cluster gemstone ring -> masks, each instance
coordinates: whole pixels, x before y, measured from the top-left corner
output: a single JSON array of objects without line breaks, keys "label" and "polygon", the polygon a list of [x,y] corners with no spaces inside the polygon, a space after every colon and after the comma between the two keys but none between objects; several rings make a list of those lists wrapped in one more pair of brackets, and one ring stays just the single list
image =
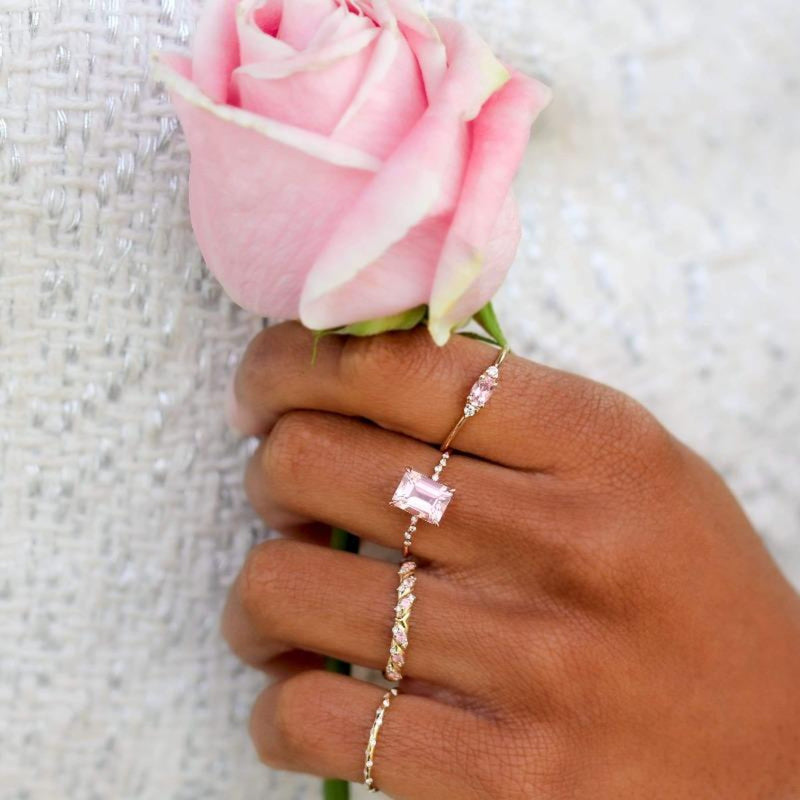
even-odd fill
[{"label": "cluster gemstone ring", "polygon": [[392,639],[389,656],[384,674],[388,681],[399,682],[402,678],[402,671],[405,660],[405,654],[408,644],[409,625],[412,608],[416,597],[413,592],[416,581],[416,562],[409,560],[402,563],[398,571],[399,581],[397,592],[397,604],[395,608],[395,620],[392,630]]},{"label": "cluster gemstone ring", "polygon": [[[407,465],[389,504],[412,515],[410,521],[403,533],[402,544],[402,561],[398,570],[398,585],[388,658],[384,673],[385,679],[396,684],[402,680],[409,642],[411,615],[417,597],[415,590],[418,579],[417,564],[411,553],[415,533],[421,521],[438,527],[456,491],[442,481],[441,477],[451,458],[451,445],[462,427],[487,404],[499,382],[500,368],[509,353],[508,347],[504,347],[490,366],[485,369],[473,384],[467,396],[462,414],[441,445],[439,460],[429,475]],[[376,713],[365,753],[364,782],[371,792],[377,791],[373,771],[378,735],[392,701],[398,694],[398,688],[393,688],[384,695]]]}]

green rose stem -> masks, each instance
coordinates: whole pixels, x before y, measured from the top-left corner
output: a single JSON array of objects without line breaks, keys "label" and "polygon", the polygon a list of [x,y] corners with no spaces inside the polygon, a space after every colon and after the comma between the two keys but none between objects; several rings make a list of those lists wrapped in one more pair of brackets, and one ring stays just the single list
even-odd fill
[{"label": "green rose stem", "polygon": [[[354,553],[358,553],[360,544],[358,537],[340,528],[332,528],[331,533],[330,545],[331,549]],[[349,785],[347,781],[336,779],[326,779],[323,783],[323,800],[349,800],[350,794]],[[351,672],[351,664],[328,656],[325,661],[325,670],[331,672],[349,676]]]},{"label": "green rose stem", "polygon": [[336,779],[326,779],[323,783],[323,794],[324,800],[349,800],[350,794],[348,782]]},{"label": "green rose stem", "polygon": [[[334,331],[316,332],[314,341],[315,353],[319,338],[330,333],[344,333],[352,335],[373,335],[388,330],[409,329],[423,320],[425,306],[397,316],[383,320],[365,323]],[[489,337],[477,337],[502,347],[507,345],[507,340],[502,331],[493,308],[490,302],[474,315],[473,319],[486,331]],[[360,541],[358,537],[340,528],[332,528],[330,543],[331,549],[354,553],[359,553]],[[323,800],[349,800],[350,796],[349,782],[337,779],[326,779],[323,783]],[[341,660],[328,657],[325,662],[325,670],[331,672],[344,675],[351,675],[351,665]]]}]

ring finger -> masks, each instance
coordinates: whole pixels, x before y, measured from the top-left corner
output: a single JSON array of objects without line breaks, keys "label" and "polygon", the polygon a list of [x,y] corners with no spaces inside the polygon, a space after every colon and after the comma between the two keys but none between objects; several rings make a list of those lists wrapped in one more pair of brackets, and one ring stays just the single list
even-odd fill
[{"label": "ring finger", "polygon": [[[388,659],[399,579],[396,566],[359,556],[286,540],[271,540],[252,550],[231,590],[223,616],[223,633],[235,653],[244,661],[259,668],[280,654],[295,648],[335,657],[370,668],[383,669]],[[404,675],[475,696],[482,687],[473,663],[480,663],[482,649],[491,643],[491,637],[478,637],[465,649],[462,620],[468,615],[472,631],[489,630],[494,623],[480,604],[457,590],[448,580],[419,568],[417,572]],[[484,655],[490,662],[493,657],[490,649]]]},{"label": "ring finger", "polygon": [[[341,527],[384,546],[399,550],[411,519],[406,512],[389,507],[389,501],[406,466],[430,475],[440,456],[438,449],[363,421],[322,412],[294,411],[283,415],[249,462],[245,484],[251,503],[270,526],[280,530],[315,521]],[[440,481],[456,490],[438,528],[419,521],[413,541],[413,552],[421,557],[447,565],[474,563],[488,557],[481,532],[492,529],[494,544],[501,548],[503,536],[515,528],[511,510],[523,502],[530,504],[537,494],[537,484],[524,473],[455,453],[450,459]],[[487,513],[485,499],[501,495],[509,501]]]}]

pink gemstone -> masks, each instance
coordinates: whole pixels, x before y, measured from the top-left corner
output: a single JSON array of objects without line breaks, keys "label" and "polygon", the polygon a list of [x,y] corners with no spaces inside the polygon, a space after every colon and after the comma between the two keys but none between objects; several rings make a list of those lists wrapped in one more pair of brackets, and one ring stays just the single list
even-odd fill
[{"label": "pink gemstone", "polygon": [[401,576],[408,574],[414,571],[416,567],[416,563],[413,561],[407,561],[402,563],[397,573]]},{"label": "pink gemstone", "polygon": [[409,594],[401,599],[398,603],[396,607],[396,613],[401,614],[405,613],[409,609],[413,603],[415,599],[415,595]]},{"label": "pink gemstone", "polygon": [[407,635],[405,629],[400,625],[398,624],[394,626],[392,633],[395,640],[398,643],[403,647],[406,647],[408,643]]},{"label": "pink gemstone", "polygon": [[434,525],[438,525],[447,506],[452,498],[454,490],[442,483],[434,480],[413,469],[407,468],[391,500],[391,504],[421,518]]},{"label": "pink gemstone", "polygon": [[478,379],[473,386],[468,397],[468,403],[477,408],[481,408],[486,405],[498,383],[497,377],[485,372]]},{"label": "pink gemstone", "polygon": [[401,673],[392,667],[388,666],[387,667],[384,674],[387,680],[394,681],[401,681],[402,677]]},{"label": "pink gemstone", "polygon": [[399,584],[397,592],[399,596],[403,594],[408,590],[412,589],[415,584],[416,580],[416,575],[409,575]]}]

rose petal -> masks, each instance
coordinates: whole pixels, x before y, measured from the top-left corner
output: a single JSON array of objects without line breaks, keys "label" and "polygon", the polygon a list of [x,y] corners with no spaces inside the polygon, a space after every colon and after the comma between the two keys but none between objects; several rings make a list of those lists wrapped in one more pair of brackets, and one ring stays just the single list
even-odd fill
[{"label": "rose petal", "polygon": [[431,102],[455,107],[468,120],[473,120],[490,97],[509,81],[511,76],[508,70],[495,56],[485,41],[474,31],[455,20],[440,19],[435,22],[435,27],[443,41],[448,55],[449,65],[446,75]]},{"label": "rose petal", "polygon": [[156,61],[156,75],[170,88],[192,155],[190,178],[190,207],[193,227],[207,263],[232,298],[243,307],[263,315],[297,318],[300,292],[306,275],[341,216],[341,207],[353,204],[380,163],[360,152],[317,135],[228,106],[215,105],[162,59]]},{"label": "rose petal", "polygon": [[282,17],[277,35],[277,38],[299,51],[305,49],[326,17],[335,11],[338,7],[334,0],[284,0]]},{"label": "rose petal", "polygon": [[[452,329],[468,319],[494,297],[503,282],[516,254],[521,236],[521,231],[517,206],[513,193],[509,191],[495,220],[483,251],[483,259],[475,263],[480,269],[452,307],[451,313],[443,317],[433,315],[429,317],[428,327],[432,337],[440,345],[446,343]],[[464,267],[465,273],[470,274],[470,264]]]},{"label": "rose petal", "polygon": [[388,157],[426,111],[427,102],[417,62],[407,43],[396,29],[382,29],[373,50],[369,66],[363,71],[361,84],[349,105],[343,112],[332,134],[334,139],[356,146],[380,158]]},{"label": "rose petal", "polygon": [[370,19],[349,12],[346,7],[340,6],[323,20],[306,48],[298,52],[284,43],[272,39],[258,28],[255,15],[259,7],[249,9],[239,17],[239,39],[248,42],[248,54],[255,52],[259,38],[277,42],[285,51],[272,53],[261,61],[245,63],[233,73],[233,81],[239,106],[255,113],[320,133],[330,133],[357,91],[372,54],[372,43],[379,33]]},{"label": "rose petal", "polygon": [[428,302],[431,288],[431,265],[436,263],[449,226],[449,218],[436,217],[427,220],[410,230],[406,236],[360,273],[357,279],[323,295],[314,305],[314,319],[318,320],[314,326],[319,328],[336,327],[355,321],[379,318],[401,312]]},{"label": "rose petal", "polygon": [[155,79],[164,81],[166,83],[173,78],[166,77],[166,71],[176,74],[179,78],[184,79],[186,83],[191,85],[192,77],[192,63],[190,59],[176,53],[172,53],[167,51],[162,51],[152,57],[155,73],[156,71]]},{"label": "rose petal", "polygon": [[[283,0],[244,0],[236,7],[236,28],[239,41],[240,59],[236,67],[249,64],[288,58],[296,54],[295,49],[288,44],[276,38],[283,10]],[[197,61],[203,59],[203,53],[195,48]]]},{"label": "rose petal", "polygon": [[231,106],[214,104],[186,76],[181,65],[187,61],[173,54],[160,53],[153,56],[154,78],[164,83],[173,95],[178,95],[193,105],[219,118],[305,153],[325,162],[368,172],[377,172],[381,166],[381,161],[358,149],[333,141],[327,137]]},{"label": "rose petal", "polygon": [[238,94],[240,107],[261,115],[317,132],[327,134],[332,131],[356,92],[373,50],[372,43],[378,34],[376,28],[360,32],[325,48],[319,52],[306,51],[297,54],[292,58],[239,68],[233,73],[233,82]]},{"label": "rose petal", "polygon": [[360,52],[368,47],[378,35],[378,29],[369,29],[353,34],[346,38],[333,42],[318,50],[309,50],[294,54],[290,57],[245,65],[239,68],[239,72],[258,79],[271,80],[288,77],[302,71],[310,71],[323,69]]},{"label": "rose petal", "polygon": [[[339,295],[341,302],[335,307],[323,300],[324,296],[357,279],[374,281],[374,274],[360,276],[364,271],[426,218],[452,213],[456,194],[453,177],[458,177],[467,154],[466,122],[477,114],[483,104],[509,77],[507,70],[492,57],[487,45],[475,34],[461,25],[447,30],[452,40],[448,47],[450,66],[432,104],[354,204],[346,210],[337,229],[314,264],[303,289],[301,300],[301,319],[308,327],[323,328],[356,321],[346,306],[347,292]],[[428,263],[427,268],[432,272],[435,266]]]},{"label": "rose petal", "polygon": [[[240,0],[237,10],[237,18],[249,14],[255,22],[259,30],[271,39],[276,39],[283,14],[284,0]],[[294,50],[291,46],[283,42],[279,43],[287,49]]]},{"label": "rose petal", "polygon": [[[507,84],[487,102],[472,126],[472,150],[459,202],[436,273],[430,304],[429,328],[434,339],[440,343],[446,341],[453,326],[467,318],[485,304],[497,289],[513,259],[519,236],[509,225],[512,211],[507,207],[500,227],[507,239],[507,245],[498,239],[498,220],[502,209],[511,202],[509,192],[513,178],[525,152],[533,121],[550,100],[549,88],[516,72]],[[491,259],[488,247],[494,238]]]},{"label": "rose petal", "polygon": [[367,15],[352,13],[346,4],[338,5],[336,10],[325,18],[306,48],[317,48],[365,29],[369,29],[377,27]]},{"label": "rose petal", "polygon": [[[446,51],[438,32],[417,0],[383,0],[391,11],[405,39],[413,51],[421,71],[427,96],[431,101],[441,85],[446,73],[448,60]],[[377,0],[373,4],[378,5]]]},{"label": "rose petal", "polygon": [[219,103],[227,103],[230,76],[239,62],[239,46],[236,28],[236,0],[209,0],[199,18],[194,38],[193,53],[202,55],[192,60],[192,79],[201,91],[213,101]]},{"label": "rose petal", "polygon": [[[323,134],[330,134],[343,114],[360,83],[362,74],[373,49],[367,45],[350,57],[338,59],[325,68],[315,68],[311,65],[308,70],[299,70],[285,77],[270,79],[254,76],[245,69],[237,69],[233,75],[233,82],[237,92],[239,106],[254,113]],[[346,144],[359,144],[354,141]]]}]

